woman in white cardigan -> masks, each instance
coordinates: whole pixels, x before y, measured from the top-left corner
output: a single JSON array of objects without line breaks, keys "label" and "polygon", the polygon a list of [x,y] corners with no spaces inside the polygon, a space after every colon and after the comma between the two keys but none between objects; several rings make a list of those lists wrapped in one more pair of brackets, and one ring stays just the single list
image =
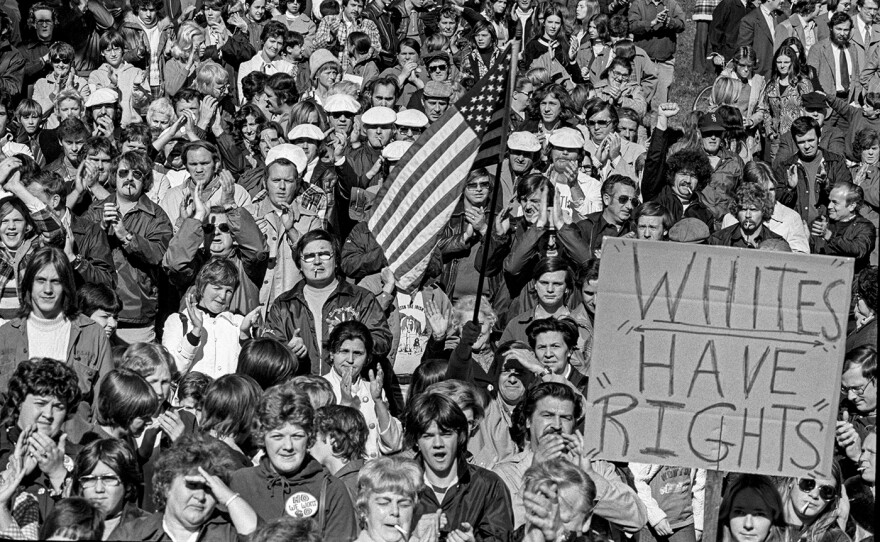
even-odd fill
[{"label": "woman in white cardigan", "polygon": [[186,296],[187,310],[169,316],[165,324],[163,344],[170,351],[176,362],[178,370],[184,374],[195,370],[215,378],[236,372],[241,340],[249,338],[251,325],[258,312],[254,311],[246,316],[230,313],[229,308],[233,293],[238,286],[238,273],[236,267],[228,260],[214,258],[207,262],[199,272],[193,291]]}]

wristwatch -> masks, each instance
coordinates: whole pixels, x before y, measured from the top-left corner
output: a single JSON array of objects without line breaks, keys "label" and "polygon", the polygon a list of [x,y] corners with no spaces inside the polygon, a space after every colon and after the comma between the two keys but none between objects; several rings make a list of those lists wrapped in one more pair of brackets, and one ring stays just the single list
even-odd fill
[{"label": "wristwatch", "polygon": [[133,235],[132,233],[128,233],[123,241],[124,244],[126,245],[130,244],[133,239]]}]

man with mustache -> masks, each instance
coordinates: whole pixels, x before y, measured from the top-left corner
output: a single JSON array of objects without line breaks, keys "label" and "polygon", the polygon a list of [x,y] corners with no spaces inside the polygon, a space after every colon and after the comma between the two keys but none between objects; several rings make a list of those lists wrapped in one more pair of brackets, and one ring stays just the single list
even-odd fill
[{"label": "man with mustache", "polygon": [[115,159],[111,168],[116,190],[104,199],[95,202],[89,209],[88,217],[107,231],[118,280],[116,289],[122,301],[123,307],[119,315],[118,336],[127,343],[152,342],[156,339],[155,324],[158,307],[158,277],[161,270],[161,263],[172,235],[171,224],[165,212],[145,196],[152,181],[152,161],[143,153],[133,151],[124,153]]},{"label": "man with mustache", "polygon": [[761,185],[756,183],[743,183],[737,190],[735,199],[731,204],[730,212],[737,217],[737,223],[717,231],[709,237],[707,244],[743,248],[759,248],[761,243],[768,239],[784,239],[764,225],[772,218],[775,201],[774,196]]},{"label": "man with mustache", "polygon": [[582,397],[567,383],[545,381],[528,390],[524,399],[515,409],[512,418],[511,436],[522,451],[496,464],[492,470],[505,482],[513,497],[514,527],[517,528],[525,522],[525,510],[523,500],[523,477],[527,469],[534,463],[540,463],[556,458],[564,458],[584,470],[596,484],[596,504],[594,513],[627,532],[634,533],[642,529],[647,521],[646,510],[636,493],[620,478],[612,464],[602,460],[592,460],[583,454],[582,435],[573,430],[582,417]]}]

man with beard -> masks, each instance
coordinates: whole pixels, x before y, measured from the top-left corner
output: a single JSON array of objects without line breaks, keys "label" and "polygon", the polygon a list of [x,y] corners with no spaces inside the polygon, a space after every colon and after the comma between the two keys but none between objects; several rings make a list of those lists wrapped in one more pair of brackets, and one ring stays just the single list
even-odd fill
[{"label": "man with beard", "polygon": [[823,214],[831,187],[842,181],[852,182],[851,171],[846,168],[845,159],[841,156],[819,147],[822,129],[816,120],[810,117],[800,117],[793,122],[791,130],[798,152],[793,156],[777,164],[774,171],[780,184],[777,190],[777,199],[783,204],[797,211],[805,223],[810,224]]},{"label": "man with beard", "polygon": [[511,503],[510,496],[498,475],[486,469],[468,463],[466,456],[471,425],[465,413],[450,397],[434,392],[418,395],[408,410],[405,425],[405,443],[417,452],[416,459],[423,467],[426,484],[419,494],[419,499],[413,514],[413,524],[431,514],[436,514],[441,531],[448,532],[450,540],[476,540],[499,542],[508,540],[513,530]]},{"label": "man with beard", "polygon": [[533,172],[539,160],[542,147],[540,141],[535,134],[528,132],[512,132],[508,138],[507,147],[507,161],[502,165],[501,180],[501,197],[502,205],[515,204],[516,186],[520,179]]},{"label": "man with beard", "polygon": [[152,163],[145,153],[129,152],[121,155],[114,160],[111,171],[115,172],[115,193],[93,204],[89,210],[89,218],[104,228],[107,233],[118,279],[116,290],[122,301],[123,308],[119,314],[118,337],[129,344],[140,342],[153,342],[156,338],[155,323],[158,307],[158,277],[161,270],[161,263],[172,235],[172,226],[165,212],[145,196],[152,181]]},{"label": "man with beard", "polygon": [[182,154],[189,178],[182,184],[169,189],[159,204],[165,212],[177,231],[180,225],[181,208],[188,195],[199,193],[206,207],[222,205],[223,191],[221,190],[222,180],[232,182],[234,187],[233,205],[243,207],[251,204],[252,200],[246,189],[240,185],[235,184],[231,173],[227,170],[222,169],[222,161],[219,151],[216,146],[206,141],[193,141],[184,146]]},{"label": "man with beard", "polygon": [[730,212],[738,219],[737,223],[717,231],[709,237],[707,244],[743,248],[758,248],[762,242],[768,239],[783,239],[764,225],[772,218],[775,201],[771,193],[758,183],[744,183],[737,190],[735,200],[731,203]]},{"label": "man with beard", "polygon": [[600,250],[605,237],[622,237],[630,234],[633,230],[631,219],[634,209],[639,206],[637,185],[631,178],[620,175],[610,175],[602,185],[601,193],[604,209],[590,214],[576,224],[581,240],[588,250],[590,255],[594,256]]},{"label": "man with beard", "polygon": [[698,123],[703,149],[708,156],[713,171],[708,185],[703,191],[704,201],[709,207],[716,220],[720,220],[727,212],[733,192],[742,177],[744,164],[741,158],[727,147],[725,140],[726,129],[718,117],[716,112],[702,114]]},{"label": "man with beard", "polygon": [[513,456],[498,463],[492,470],[501,477],[513,497],[514,527],[517,528],[525,522],[525,510],[523,500],[523,474],[534,463],[541,463],[554,458],[563,458],[584,470],[596,484],[596,504],[594,513],[630,533],[638,532],[647,522],[646,511],[636,492],[621,479],[612,464],[602,460],[590,460],[583,448],[583,436],[573,430],[582,417],[582,399],[568,383],[544,382],[528,390],[524,399],[514,410],[510,434],[521,451]]},{"label": "man with beard", "polygon": [[[829,24],[831,32],[829,38],[819,41],[810,51],[808,55],[808,64],[816,69],[821,89],[829,96],[835,96],[849,102],[857,101],[860,93],[859,77],[861,72],[860,55],[857,47],[852,43],[851,38],[853,24],[851,18],[846,13],[836,13],[831,19]],[[844,130],[844,126],[839,127]]]},{"label": "man with beard", "polygon": [[877,233],[875,226],[867,219],[858,214],[859,206],[863,204],[864,196],[863,188],[850,182],[842,182],[834,185],[828,197],[827,216],[820,216],[811,223],[811,242],[814,253],[855,258],[855,275],[869,265],[869,256],[875,245]]}]

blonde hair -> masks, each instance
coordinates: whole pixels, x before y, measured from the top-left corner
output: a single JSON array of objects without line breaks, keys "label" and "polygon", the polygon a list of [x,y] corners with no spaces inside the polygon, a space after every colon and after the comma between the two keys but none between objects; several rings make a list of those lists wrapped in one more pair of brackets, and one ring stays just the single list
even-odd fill
[{"label": "blonde hair", "polygon": [[81,115],[85,113],[84,99],[78,90],[74,89],[64,89],[57,94],[54,100],[54,108],[56,112],[60,110],[61,103],[66,100],[72,100],[77,102],[81,111]]},{"label": "blonde hair", "polygon": [[363,518],[367,515],[367,503],[371,495],[375,493],[393,492],[408,498],[412,499],[414,506],[418,501],[418,495],[424,485],[423,473],[422,469],[416,461],[400,457],[381,457],[367,462],[361,469],[358,476],[358,489],[356,501],[356,508],[362,523],[361,528],[365,527]]},{"label": "blonde hair", "polygon": [[332,85],[327,93],[327,97],[338,94],[347,94],[357,99],[360,94],[360,86],[352,81],[342,80]]},{"label": "blonde hair", "polygon": [[713,108],[716,108],[723,105],[728,105],[736,107],[736,105],[743,89],[743,84],[739,79],[735,78],[722,76],[717,78],[713,84],[710,98],[710,102]]},{"label": "blonde hair", "polygon": [[551,79],[549,70],[540,67],[530,69],[526,72],[526,76],[536,89],[549,84]]},{"label": "blonde hair", "polygon": [[194,85],[195,89],[205,95],[213,95],[215,85],[220,83],[229,81],[229,74],[223,67],[215,62],[209,60],[202,63],[199,67],[197,71]]},{"label": "blonde hair", "polygon": [[[463,328],[465,322],[472,320],[477,297],[473,295],[462,296],[454,305],[451,318],[449,331],[458,332]],[[480,320],[489,323],[490,328],[494,326],[498,318],[490,302],[484,295],[480,305]]]},{"label": "blonde hair", "polygon": [[198,35],[205,39],[205,30],[193,21],[184,21],[181,25],[177,33],[177,38],[171,49],[171,53],[172,57],[184,62],[188,60],[189,56],[192,51],[194,38]]},{"label": "blonde hair", "polygon": [[156,114],[165,114],[169,115],[170,120],[172,123],[177,120],[177,115],[171,102],[167,97],[160,97],[160,98],[153,100],[148,107],[146,114],[147,125],[151,127]]}]

